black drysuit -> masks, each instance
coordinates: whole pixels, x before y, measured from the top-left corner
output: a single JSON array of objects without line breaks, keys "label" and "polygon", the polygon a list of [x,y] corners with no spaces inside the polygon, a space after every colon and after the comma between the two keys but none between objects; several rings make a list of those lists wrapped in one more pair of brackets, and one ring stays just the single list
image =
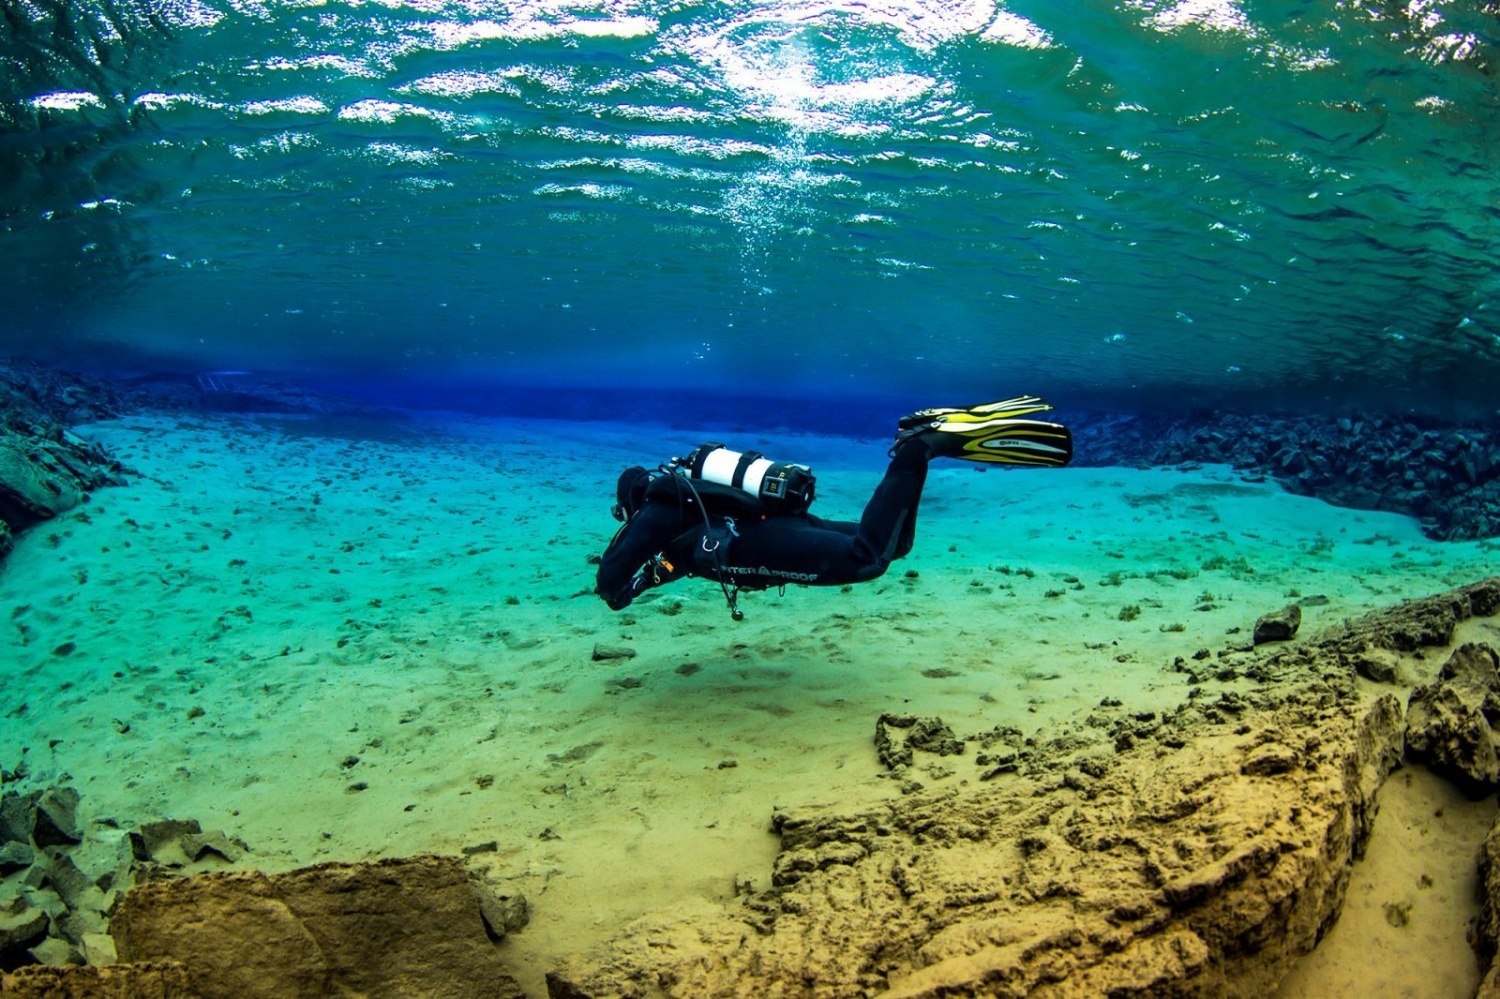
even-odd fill
[{"label": "black drysuit", "polygon": [[804,513],[734,515],[715,510],[715,503],[706,494],[702,505],[670,475],[660,477],[660,488],[650,488],[599,560],[596,591],[614,611],[628,606],[642,591],[688,575],[711,579],[733,588],[760,589],[792,583],[808,585],[840,585],[871,580],[885,573],[891,562],[908,554],[914,543],[916,518],[930,455],[927,445],[915,440],[900,445],[858,522],[829,521]]}]

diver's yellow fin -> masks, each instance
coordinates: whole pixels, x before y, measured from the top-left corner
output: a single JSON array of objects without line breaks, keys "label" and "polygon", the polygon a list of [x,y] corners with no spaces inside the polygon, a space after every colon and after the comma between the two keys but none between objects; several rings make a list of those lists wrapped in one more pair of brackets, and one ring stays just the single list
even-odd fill
[{"label": "diver's yellow fin", "polygon": [[1071,432],[1061,424],[1016,418],[974,418],[970,413],[941,418],[925,431],[925,440],[935,456],[989,463],[1060,467],[1069,464],[1073,455]]},{"label": "diver's yellow fin", "polygon": [[948,457],[979,462],[1058,467],[1068,464],[1074,454],[1071,433],[1062,425],[1023,418],[1053,408],[1036,396],[1023,396],[964,408],[936,408],[920,410],[901,418],[895,444],[920,436],[935,457]]},{"label": "diver's yellow fin", "polygon": [[967,407],[939,407],[920,410],[902,417],[898,423],[899,429],[904,430],[930,423],[940,417],[1020,417],[1053,409],[1051,405],[1036,396],[1022,396],[1006,400]]}]

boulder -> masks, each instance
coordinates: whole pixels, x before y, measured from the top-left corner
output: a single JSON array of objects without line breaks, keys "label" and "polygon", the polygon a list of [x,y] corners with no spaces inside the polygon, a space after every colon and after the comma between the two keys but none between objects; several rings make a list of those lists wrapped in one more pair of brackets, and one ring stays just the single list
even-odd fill
[{"label": "boulder", "polygon": [[34,861],[36,855],[32,847],[25,843],[17,841],[9,841],[0,846],[0,877],[28,868]]},{"label": "boulder", "polygon": [[46,868],[46,881],[70,909],[83,903],[90,892],[101,894],[88,875],[84,873],[67,853],[55,847],[46,851],[42,861]]},{"label": "boulder", "polygon": [[1397,683],[1401,682],[1400,657],[1391,650],[1368,646],[1350,651],[1349,659],[1350,663],[1358,674],[1374,682],[1387,683]]},{"label": "boulder", "polygon": [[79,792],[74,787],[62,786],[45,789],[37,801],[32,827],[32,840],[38,848],[78,845],[82,840],[76,813],[80,798]]},{"label": "boulder", "polygon": [[32,905],[20,898],[10,906],[8,911],[0,912],[0,968],[12,968],[32,960],[26,951],[40,944],[47,938],[49,926],[49,915],[44,909]]},{"label": "boulder", "polygon": [[1288,641],[1295,637],[1301,623],[1301,608],[1294,604],[1285,607],[1279,611],[1265,615],[1258,619],[1254,627],[1253,642],[1257,646],[1268,642]]},{"label": "boulder", "polygon": [[167,819],[145,823],[127,835],[133,857],[140,862],[158,860],[166,847],[180,844],[185,838],[202,834],[201,824],[195,819],[182,820]]},{"label": "boulder", "polygon": [[1500,783],[1500,736],[1491,719],[1500,719],[1500,664],[1494,649],[1483,643],[1469,643],[1455,650],[1440,670],[1433,683],[1414,688],[1408,702],[1405,743],[1407,756],[1445,774],[1473,793],[1491,793]]},{"label": "boulder", "polygon": [[29,844],[31,833],[35,820],[35,807],[41,792],[30,792],[25,794],[9,791],[0,796],[0,844],[15,842]]},{"label": "boulder", "polygon": [[129,833],[127,838],[131,855],[136,861],[155,864],[174,869],[187,867],[209,859],[232,864],[241,861],[250,848],[244,841],[217,830],[204,831],[198,821],[193,819],[179,820],[167,819],[145,823]]},{"label": "boulder", "polygon": [[39,944],[30,949],[29,954],[37,963],[56,965],[76,965],[84,963],[82,955],[77,947],[64,939],[49,935]]},{"label": "boulder", "polygon": [[127,962],[175,960],[186,966],[192,987],[204,995],[271,999],[351,995],[426,996],[454,999],[523,995],[504,968],[493,938],[502,928],[488,925],[482,914],[481,893],[456,857],[423,856],[353,864],[328,863],[280,874],[237,872],[152,881],[135,887],[126,896],[110,925],[121,959]]}]

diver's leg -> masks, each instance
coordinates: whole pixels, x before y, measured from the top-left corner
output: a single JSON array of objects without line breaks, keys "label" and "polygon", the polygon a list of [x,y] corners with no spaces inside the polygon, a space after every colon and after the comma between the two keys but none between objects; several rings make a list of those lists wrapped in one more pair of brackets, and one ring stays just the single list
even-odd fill
[{"label": "diver's leg", "polygon": [[864,510],[853,544],[854,558],[878,570],[863,578],[873,578],[884,572],[891,562],[908,554],[914,543],[917,514],[931,453],[923,441],[913,439],[898,446],[884,476]]},{"label": "diver's leg", "polygon": [[914,540],[916,513],[926,475],[929,451],[921,441],[901,444],[858,523],[827,521],[813,516],[778,516],[738,524],[738,536],[729,543],[728,569],[746,581],[784,576],[809,585],[840,585],[871,580],[883,574],[891,562],[909,553]]}]

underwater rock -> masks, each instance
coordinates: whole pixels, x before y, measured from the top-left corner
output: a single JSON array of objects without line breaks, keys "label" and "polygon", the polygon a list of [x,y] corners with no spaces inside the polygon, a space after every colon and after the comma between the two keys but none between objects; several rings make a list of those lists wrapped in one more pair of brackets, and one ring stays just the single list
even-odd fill
[{"label": "underwater rock", "polygon": [[41,943],[30,949],[29,954],[39,964],[70,965],[83,963],[83,957],[80,951],[75,945],[53,936],[48,936]]},{"label": "underwater rock", "polygon": [[492,939],[498,940],[523,929],[529,924],[531,916],[529,904],[525,896],[519,893],[503,893],[481,879],[471,876],[470,885],[479,901],[480,911],[487,930]]},{"label": "underwater rock", "polygon": [[908,736],[908,743],[912,748],[934,753],[941,756],[962,754],[964,750],[964,741],[956,737],[950,727],[943,723],[939,717],[919,718]]},{"label": "underwater rock", "polygon": [[240,861],[249,849],[248,845],[242,840],[217,830],[209,831],[184,837],[181,843],[184,854],[190,861],[197,862],[211,856],[233,864]]},{"label": "underwater rock", "polygon": [[162,865],[169,868],[179,868],[210,859],[231,863],[239,862],[251,848],[244,841],[217,830],[204,831],[197,820],[179,820],[167,819],[144,824],[127,835],[131,855],[137,861]]},{"label": "underwater rock", "polygon": [[1500,735],[1492,721],[1500,718],[1500,663],[1494,649],[1482,643],[1469,643],[1456,650],[1444,664],[1433,683],[1417,687],[1411,694],[1407,710],[1406,755],[1452,778],[1473,793],[1486,794],[1500,786]]},{"label": "underwater rock", "polygon": [[191,986],[186,967],[174,962],[99,967],[30,965],[0,976],[0,994],[10,999],[208,999]]},{"label": "underwater rock", "polygon": [[36,801],[32,832],[32,840],[38,848],[76,845],[82,841],[82,835],[79,830],[76,813],[80,798],[79,792],[75,788],[64,786],[46,789]]},{"label": "underwater rock", "polygon": [[176,372],[154,372],[131,377],[123,390],[137,406],[174,411],[207,411],[225,413],[285,414],[303,417],[328,417],[337,419],[320,424],[320,430],[334,429],[342,418],[393,420],[405,419],[405,414],[391,409],[340,397],[248,371],[213,370],[190,373]]},{"label": "underwater rock", "polygon": [[31,792],[24,794],[12,791],[5,791],[0,797],[0,844],[14,842],[29,843],[32,828],[35,821],[35,806],[41,792]]},{"label": "underwater rock", "polygon": [[[8,950],[0,967],[8,971],[36,963],[112,962],[116,958],[113,943],[107,935],[108,914],[131,879],[150,872],[131,865],[124,839],[108,822],[86,835],[78,814],[82,798],[74,787],[59,784],[26,793],[6,792],[0,799],[0,833],[6,838],[0,846],[0,874],[7,875],[0,892],[0,911],[15,916],[42,913],[44,926],[41,936]],[[47,995],[88,995],[88,990],[102,985],[85,983],[82,992],[54,992]]]},{"label": "underwater rock", "polygon": [[102,897],[91,878],[83,872],[66,852],[54,848],[44,854],[45,872],[45,883],[53,888],[64,904],[70,909],[82,906],[88,893],[92,891]]},{"label": "underwater rock", "polygon": [[[774,866],[774,893],[756,902],[775,906],[774,919],[730,905],[720,917],[687,920],[664,914],[624,927],[611,946],[549,974],[549,994],[579,997],[636,995],[633,982],[660,982],[665,996],[800,994],[809,980],[827,997],[990,995],[1267,995],[1294,959],[1311,949],[1339,906],[1349,865],[1369,834],[1375,791],[1400,756],[1400,709],[1395,697],[1324,707],[1300,696],[1276,708],[1278,731],[1317,733],[1304,743],[1251,757],[1276,760],[1274,780],[1246,773],[1241,752],[1231,749],[1166,755],[1154,740],[1100,763],[1087,792],[1046,775],[941,798],[909,797],[847,814],[808,808],[777,816],[783,846]],[[1280,766],[1302,753],[1318,766]]]},{"label": "underwater rock", "polygon": [[[642,994],[643,981],[670,999],[710,995],[802,994],[811,981],[827,999],[873,995],[888,997],[1083,995],[1263,996],[1271,993],[1293,962],[1315,946],[1339,912],[1352,865],[1371,833],[1377,789],[1401,758],[1405,734],[1400,702],[1392,693],[1373,699],[1356,682],[1350,655],[1356,650],[1389,652],[1397,672],[1410,669],[1446,623],[1497,612],[1500,580],[1491,579],[1341,624],[1310,641],[1245,651],[1233,690],[1211,699],[1196,685],[1177,708],[1153,713],[1096,712],[1098,722],[1027,744],[1025,761],[1002,784],[974,780],[943,795],[901,797],[864,809],[804,808],[776,812],[772,824],[782,837],[771,891],[727,902],[720,913],[685,918],[664,910],[623,927],[610,943],[548,974],[550,995],[580,998]],[[916,715],[890,715],[878,727],[894,747],[916,723]],[[989,736],[976,736],[986,750],[975,757],[977,767],[993,765]]]},{"label": "underwater rock", "polygon": [[1295,750],[1285,745],[1275,742],[1269,742],[1258,747],[1248,753],[1241,767],[1241,773],[1252,776],[1271,776],[1292,771],[1299,765],[1299,757]]},{"label": "underwater rock", "polygon": [[121,407],[118,398],[102,384],[35,365],[0,364],[0,558],[11,550],[14,535],[76,506],[92,489],[124,483],[123,470],[105,449],[82,440],[63,428],[68,424],[118,415]]},{"label": "underwater rock", "polygon": [[1481,911],[1473,943],[1478,954],[1489,970],[1476,993],[1476,999],[1495,999],[1500,996],[1500,962],[1494,961],[1500,946],[1500,820],[1497,820],[1491,827],[1480,849],[1479,870],[1481,885]]},{"label": "underwater rock", "polygon": [[1253,634],[1253,644],[1257,646],[1269,642],[1289,641],[1294,638],[1301,624],[1301,608],[1293,603],[1276,612],[1262,616],[1255,623]]},{"label": "underwater rock", "polygon": [[1222,463],[1273,478],[1289,491],[1351,508],[1400,512],[1420,519],[1426,536],[1440,540],[1461,540],[1500,536],[1500,432],[1491,427],[1451,425],[1384,418],[1287,418],[1262,413],[1253,419],[1234,413],[1198,412],[1187,414],[1077,414],[1072,419],[1078,465],[1179,466],[1187,462]]},{"label": "underwater rock", "polygon": [[37,854],[29,844],[13,840],[0,845],[0,877],[25,869],[31,866]]},{"label": "underwater rock", "polygon": [[1426,598],[1408,601],[1372,617],[1355,633],[1337,637],[1335,641],[1345,656],[1352,659],[1373,649],[1399,653],[1415,653],[1427,648],[1441,648],[1451,644],[1458,624],[1473,617],[1488,617],[1500,612],[1500,578],[1490,578],[1452,591]]},{"label": "underwater rock", "polygon": [[32,905],[23,898],[14,902],[4,911],[0,911],[0,970],[12,970],[17,967],[32,962],[27,952],[47,939],[50,922],[50,917],[46,910]]},{"label": "underwater rock", "polygon": [[57,430],[52,437],[0,427],[0,518],[16,533],[73,508],[86,497],[89,491],[105,485],[123,484],[124,480],[120,465],[101,448],[87,443],[65,431]]},{"label": "underwater rock", "polygon": [[[886,768],[892,770],[913,763],[913,750],[931,752],[941,756],[963,754],[965,745],[939,717],[920,717],[908,714],[898,714],[886,712],[877,719],[874,741],[878,757]],[[897,735],[898,730],[906,734]]]},{"label": "underwater rock", "polygon": [[23,425],[64,426],[118,417],[131,406],[130,393],[103,381],[38,363],[0,361],[0,424],[12,427]]},{"label": "underwater rock", "polygon": [[1389,683],[1396,683],[1400,681],[1399,656],[1389,650],[1367,647],[1353,652],[1349,660],[1358,674],[1374,682]]},{"label": "underwater rock", "polygon": [[202,831],[200,823],[194,819],[182,820],[167,819],[145,823],[128,834],[128,839],[134,859],[142,861],[156,860],[165,847],[179,843],[185,837],[200,835]]},{"label": "underwater rock", "polygon": [[327,863],[280,874],[234,872],[152,881],[128,892],[110,927],[122,959],[128,962],[172,960],[184,964],[195,987],[204,995],[271,999],[359,994],[399,996],[519,997],[524,994],[505,970],[485,920],[474,884],[458,859],[431,855],[356,864]]}]

